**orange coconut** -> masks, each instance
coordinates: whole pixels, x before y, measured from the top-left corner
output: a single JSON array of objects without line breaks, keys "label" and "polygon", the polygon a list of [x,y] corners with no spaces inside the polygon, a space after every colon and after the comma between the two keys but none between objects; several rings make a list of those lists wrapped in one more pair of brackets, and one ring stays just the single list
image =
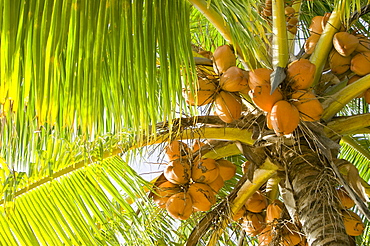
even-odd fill
[{"label": "orange coconut", "polygon": [[239,94],[223,91],[222,91],[216,96],[215,103],[215,112],[221,120],[225,122],[226,123],[230,123],[240,118],[241,117],[242,107],[242,102]]},{"label": "orange coconut", "polygon": [[311,23],[309,27],[310,34],[312,35],[313,34],[322,34],[323,30],[322,24],[323,16],[316,16],[312,18]]},{"label": "orange coconut", "polygon": [[272,203],[267,206],[266,211],[266,222],[269,223],[273,222],[275,220],[281,219],[283,215],[284,211],[284,204],[279,200],[274,200]]},{"label": "orange coconut", "polygon": [[284,100],[281,100],[276,103],[273,107],[269,116],[271,121],[271,125],[272,125],[275,132],[278,136],[286,135],[292,133],[297,127],[299,123],[300,117],[298,109],[295,106]]},{"label": "orange coconut", "polygon": [[164,175],[166,179],[172,183],[177,184],[185,184],[189,182],[190,180],[190,176],[191,172],[189,160],[187,159],[177,159],[175,160],[169,162],[169,163],[164,170]]},{"label": "orange coconut", "polygon": [[363,53],[359,53],[352,58],[351,61],[351,71],[355,73],[360,76],[362,76],[366,75],[370,73],[370,52],[365,52]]},{"label": "orange coconut", "polygon": [[180,186],[172,183],[168,181],[166,181],[155,187],[154,192],[153,200],[159,207],[164,208],[166,207],[166,204],[169,198],[173,195],[181,191]]},{"label": "orange coconut", "polygon": [[260,191],[256,191],[247,201],[245,205],[246,209],[251,212],[255,213],[259,213],[261,212],[267,207],[268,203],[266,198]]},{"label": "orange coconut", "polygon": [[246,206],[242,206],[236,213],[232,215],[232,220],[237,221],[241,219],[247,211],[245,207]]},{"label": "orange coconut", "polygon": [[273,230],[272,226],[268,225],[261,231],[261,232],[258,236],[258,245],[261,246],[266,246],[270,245],[273,239],[273,235],[272,230]]},{"label": "orange coconut", "polygon": [[186,220],[187,219],[191,216],[193,209],[193,203],[189,194],[184,192],[179,192],[179,193],[172,195],[168,200],[166,206],[166,208],[170,216],[176,219],[182,220]]},{"label": "orange coconut", "polygon": [[202,142],[201,141],[197,139],[198,140],[195,140],[192,146],[192,152],[194,153],[200,150],[201,148],[202,147],[206,145],[206,143]]},{"label": "orange coconut", "polygon": [[302,91],[296,91],[296,92],[292,94],[292,103],[298,110],[300,114],[301,119],[304,121],[319,121],[323,112],[323,108],[321,104],[318,100],[314,93],[311,91],[300,90]]},{"label": "orange coconut", "polygon": [[181,158],[186,158],[189,153],[189,148],[185,142],[174,140],[167,145],[165,149],[165,152],[167,156],[170,161],[173,160]]},{"label": "orange coconut", "polygon": [[304,45],[304,49],[307,55],[308,54],[312,54],[315,49],[317,43],[321,35],[317,34],[310,34],[312,35],[308,37]]},{"label": "orange coconut", "polygon": [[251,236],[255,236],[259,234],[265,227],[264,218],[262,214],[258,213],[259,214],[248,212],[244,215],[242,225],[243,230],[246,232],[246,235]]},{"label": "orange coconut", "polygon": [[262,86],[260,85],[270,84],[270,76],[273,71],[273,70],[265,68],[259,68],[249,72],[249,88],[252,90],[254,90],[256,86]]},{"label": "orange coconut", "polygon": [[214,69],[217,74],[221,74],[225,72],[229,68],[236,65],[236,58],[234,53],[232,49],[229,45],[224,45],[217,47],[213,54],[213,58],[214,64],[213,62]]},{"label": "orange coconut", "polygon": [[192,199],[192,205],[194,210],[199,211],[206,211],[210,210],[211,206],[215,204],[216,200],[215,195],[210,186],[206,184],[198,183],[193,183],[188,187],[188,192]]},{"label": "orange coconut", "polygon": [[364,98],[366,102],[366,103],[370,104],[370,89],[367,89],[364,93]]},{"label": "orange coconut", "polygon": [[183,94],[188,104],[194,106],[200,106],[208,104],[212,102],[214,98],[213,98],[217,87],[213,81],[206,78],[198,78],[196,87],[194,92],[185,89],[183,90]]},{"label": "orange coconut", "polygon": [[344,189],[342,186],[341,188],[337,189],[337,195],[340,201],[342,206],[344,209],[348,209],[352,208],[355,204],[355,202],[350,198],[348,194]]},{"label": "orange coconut", "polygon": [[202,158],[204,159],[199,159],[194,162],[191,171],[191,177],[194,182],[203,183],[209,184],[216,180],[217,177],[219,176],[220,172],[218,165],[217,165],[215,160],[210,158]]},{"label": "orange coconut", "polygon": [[288,66],[286,72],[286,79],[292,88],[294,90],[298,90],[305,89],[309,88],[312,84],[314,80],[315,70],[316,70],[316,66],[308,60],[306,59],[301,59],[291,62]]},{"label": "orange coconut", "polygon": [[249,95],[256,106],[262,110],[266,112],[270,112],[274,104],[278,101],[283,99],[283,95],[278,87],[271,95],[271,85],[269,84],[265,84],[263,85],[257,86],[252,90],[249,91]]},{"label": "orange coconut", "polygon": [[335,34],[333,38],[333,43],[334,47],[339,54],[343,56],[350,56],[355,50],[359,44],[359,41],[357,37],[349,33],[345,32],[339,32]]},{"label": "orange coconut", "polygon": [[220,189],[224,186],[224,181],[222,177],[220,176],[222,175],[218,175],[218,177],[212,182],[208,184],[211,188],[214,193],[217,194]]},{"label": "orange coconut", "polygon": [[334,49],[330,52],[329,57],[329,65],[331,70],[334,74],[339,75],[344,73],[349,70],[351,63],[351,56],[349,56],[345,57],[341,55]]},{"label": "orange coconut", "polygon": [[249,89],[248,82],[248,78],[249,74],[248,73],[244,73],[243,70],[235,66],[232,67],[230,67],[225,73],[224,72],[220,78],[220,85],[223,90],[231,92],[235,92],[247,90]]},{"label": "orange coconut", "polygon": [[236,165],[229,161],[224,159],[217,159],[216,162],[219,168],[220,172],[220,176],[221,176],[223,180],[228,180],[234,177],[236,173]]},{"label": "orange coconut", "polygon": [[297,227],[293,224],[292,223],[288,223],[284,226],[283,231],[282,240],[283,244],[287,246],[291,246],[299,244],[302,240],[303,238],[300,234]]},{"label": "orange coconut", "polygon": [[365,228],[365,227],[359,216],[355,213],[349,210],[345,210],[342,214],[345,228],[347,234],[351,236],[358,236],[362,234]]}]

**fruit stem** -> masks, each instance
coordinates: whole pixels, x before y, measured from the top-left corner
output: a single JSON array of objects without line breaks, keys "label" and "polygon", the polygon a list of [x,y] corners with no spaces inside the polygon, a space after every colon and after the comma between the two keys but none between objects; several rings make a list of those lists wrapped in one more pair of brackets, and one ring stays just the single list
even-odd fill
[{"label": "fruit stem", "polygon": [[289,58],[289,52],[287,34],[286,20],[284,4],[284,0],[272,0],[272,8],[273,30],[273,43],[272,47],[273,51],[273,63],[274,71],[276,67],[280,67],[285,68],[288,62]]}]

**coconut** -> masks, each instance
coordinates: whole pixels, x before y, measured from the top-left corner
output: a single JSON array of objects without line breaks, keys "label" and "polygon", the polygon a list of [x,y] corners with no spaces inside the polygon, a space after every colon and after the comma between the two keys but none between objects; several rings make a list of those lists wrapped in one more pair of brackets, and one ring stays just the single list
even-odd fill
[{"label": "coconut", "polygon": [[232,218],[233,221],[237,221],[242,218],[247,211],[245,207],[246,206],[242,206],[232,217]]},{"label": "coconut", "polygon": [[194,182],[203,183],[209,184],[216,180],[216,179],[220,173],[220,171],[218,165],[217,165],[215,160],[210,158],[205,158],[203,159],[199,159],[193,163],[193,165],[191,171],[191,175],[192,179]]},{"label": "coconut", "polygon": [[170,161],[173,160],[181,158],[186,158],[189,152],[189,148],[185,142],[174,140],[167,145],[165,149],[165,152],[167,156]]},{"label": "coconut", "polygon": [[215,204],[216,200],[215,195],[211,188],[211,187],[206,184],[198,183],[193,183],[189,186],[188,190],[188,194],[191,196],[193,209],[197,211],[206,211],[210,210],[211,206]]},{"label": "coconut", "polygon": [[350,56],[352,53],[357,47],[359,43],[359,41],[357,37],[349,33],[345,32],[339,32],[335,34],[333,38],[333,43],[334,47],[340,55],[345,56]]},{"label": "coconut", "polygon": [[222,175],[218,175],[218,177],[212,182],[208,184],[211,188],[214,193],[217,194],[220,189],[224,186],[224,181],[222,177],[220,176]]},{"label": "coconut", "polygon": [[215,112],[219,117],[220,119],[226,123],[230,123],[240,118],[241,117],[242,107],[242,102],[239,94],[232,93],[230,92],[222,91],[216,96],[215,103]]},{"label": "coconut", "polygon": [[220,172],[220,176],[221,176],[223,180],[228,180],[234,177],[236,173],[236,165],[229,161],[224,159],[218,159],[216,162],[219,168]]},{"label": "coconut", "polygon": [[309,88],[312,84],[313,83],[315,74],[316,66],[308,60],[306,59],[301,59],[293,61],[289,64],[287,69],[286,72],[286,80],[292,88],[294,90],[298,90],[305,89]]},{"label": "coconut", "polygon": [[304,45],[304,49],[307,55],[308,54],[312,54],[321,35],[315,34],[310,34],[312,35],[308,37]]},{"label": "coconut", "polygon": [[288,6],[286,7],[285,8],[285,15],[289,17],[293,17],[295,14],[295,9],[293,7],[289,6]]},{"label": "coconut", "polygon": [[243,70],[235,66],[232,67],[230,67],[225,73],[224,72],[220,78],[220,85],[223,90],[231,92],[235,92],[247,90],[249,89],[248,84],[248,73],[244,73]]},{"label": "coconut", "polygon": [[183,89],[183,94],[188,104],[194,106],[200,106],[208,104],[212,102],[214,98],[213,98],[217,87],[213,81],[206,78],[198,78],[196,87],[194,93],[190,91],[192,90]]},{"label": "coconut", "polygon": [[242,227],[244,231],[245,231],[247,236],[255,236],[259,234],[265,227],[264,219],[263,215],[259,213],[259,214],[248,212],[243,217]]},{"label": "coconut", "polygon": [[176,219],[182,220],[186,220],[187,219],[191,216],[193,209],[192,210],[193,204],[193,203],[189,194],[184,192],[179,192],[179,193],[172,195],[168,200],[166,206],[166,208],[170,216]]},{"label": "coconut", "polygon": [[291,223],[287,223],[283,229],[282,241],[284,245],[289,246],[297,245],[298,244],[302,241],[303,237],[300,234],[297,227],[293,224]]},{"label": "coconut", "polygon": [[330,11],[329,13],[325,13],[323,17],[321,23],[323,31],[331,15]]},{"label": "coconut", "polygon": [[345,57],[341,55],[334,49],[330,52],[329,57],[329,65],[331,70],[335,75],[339,75],[344,73],[349,70],[351,63],[351,56],[349,56]]},{"label": "coconut", "polygon": [[206,145],[205,143],[200,141],[201,140],[195,140],[192,146],[192,152],[194,153],[200,150],[201,148],[202,147]]},{"label": "coconut", "polygon": [[364,98],[366,102],[366,103],[370,104],[370,89],[367,89],[364,93]]},{"label": "coconut", "polygon": [[276,103],[273,107],[269,116],[271,121],[271,124],[276,134],[279,136],[290,134],[296,129],[299,123],[300,117],[298,109],[295,106],[284,100],[281,100]]},{"label": "coconut", "polygon": [[351,71],[355,73],[360,76],[362,76],[366,75],[370,73],[370,52],[362,52],[364,53],[359,53],[352,58],[351,61],[351,68],[350,66]]},{"label": "coconut", "polygon": [[304,121],[319,121],[323,112],[323,108],[321,104],[318,100],[314,93],[311,91],[300,90],[302,91],[296,91],[296,92],[292,94],[292,103],[298,110],[300,114],[301,119]]},{"label": "coconut", "polygon": [[311,23],[309,29],[311,35],[314,34],[322,34],[323,30],[322,24],[323,16],[316,16],[312,18]]},{"label": "coconut", "polygon": [[233,51],[229,45],[223,45],[218,47],[217,47],[213,54],[213,58],[214,64],[213,62],[214,69],[217,74],[221,74],[225,72],[229,68],[236,65],[236,58]]},{"label": "coconut", "polygon": [[348,194],[344,189],[342,186],[341,188],[337,189],[337,195],[340,201],[342,206],[344,209],[348,209],[352,208],[355,204],[355,202],[350,198]]},{"label": "coconut", "polygon": [[351,236],[358,236],[362,234],[365,228],[365,227],[359,216],[355,213],[349,210],[345,210],[342,214],[345,228],[347,234]]},{"label": "coconut", "polygon": [[268,203],[266,198],[260,191],[256,191],[246,202],[245,206],[248,211],[255,213],[259,213],[261,212],[267,207]]},{"label": "coconut", "polygon": [[258,236],[258,245],[261,246],[269,246],[273,239],[272,228],[273,230],[272,226],[268,225],[261,231],[261,232]]},{"label": "coconut", "polygon": [[270,76],[273,71],[273,70],[265,68],[259,68],[249,72],[249,88],[252,90],[254,90],[256,86],[262,86],[260,85],[270,84]]},{"label": "coconut", "polygon": [[249,95],[256,106],[262,110],[266,112],[270,112],[274,104],[278,101],[283,99],[283,95],[278,87],[271,95],[271,85],[269,84],[262,84],[264,85],[257,86],[252,90],[249,93]]},{"label": "coconut", "polygon": [[198,54],[199,54],[206,58],[211,59],[212,59],[213,55],[211,51],[206,51],[202,50],[204,51],[199,51]]},{"label": "coconut", "polygon": [[180,186],[172,183],[168,181],[166,181],[154,188],[154,194],[153,199],[156,204],[161,208],[165,208],[168,200],[171,196],[181,191]]},{"label": "coconut", "polygon": [[267,206],[266,211],[266,222],[269,223],[273,222],[274,220],[278,220],[282,218],[283,217],[284,209],[284,204],[279,200],[274,200],[272,203]]},{"label": "coconut", "polygon": [[[354,75],[348,80],[347,85],[348,85],[353,83],[359,79],[363,77],[356,75]],[[364,93],[360,93],[357,97],[358,98],[362,98],[364,95]]]},{"label": "coconut", "polygon": [[169,163],[164,170],[164,175],[167,180],[175,184],[185,184],[189,182],[190,180],[190,176],[191,172],[189,160],[187,159],[178,159],[170,162]]},{"label": "coconut", "polygon": [[357,36],[357,37],[359,41],[359,43],[355,50],[355,51],[360,53],[363,52],[369,52],[370,50],[370,41],[367,37],[361,36]]}]

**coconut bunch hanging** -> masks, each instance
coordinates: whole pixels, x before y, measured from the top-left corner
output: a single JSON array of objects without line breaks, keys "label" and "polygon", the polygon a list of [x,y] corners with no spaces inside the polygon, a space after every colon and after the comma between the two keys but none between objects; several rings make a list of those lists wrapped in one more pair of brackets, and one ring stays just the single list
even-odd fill
[{"label": "coconut bunch hanging", "polygon": [[194,141],[192,147],[181,141],[171,141],[165,149],[165,152],[169,161],[165,168],[160,182],[154,187],[153,198],[155,203],[161,208],[165,208],[172,217],[176,219],[185,220],[189,218],[194,211],[207,211],[216,203],[216,195],[223,186],[225,180],[231,179],[236,174],[236,166],[232,163],[223,159],[216,160],[209,158],[202,158],[199,149],[206,144],[199,141]]}]

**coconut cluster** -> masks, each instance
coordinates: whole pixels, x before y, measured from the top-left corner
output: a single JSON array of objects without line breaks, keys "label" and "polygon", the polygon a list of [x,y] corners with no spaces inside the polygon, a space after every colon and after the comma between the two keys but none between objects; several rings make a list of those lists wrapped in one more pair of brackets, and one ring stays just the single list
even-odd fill
[{"label": "coconut cluster", "polygon": [[261,191],[257,191],[251,196],[243,207],[233,216],[233,220],[238,221],[248,236],[258,236],[259,245],[277,245],[285,245],[289,246],[298,245],[307,245],[306,239],[302,234],[299,227],[292,223],[283,203],[278,200],[274,200],[269,205],[267,200]]},{"label": "coconut cluster", "polygon": [[194,211],[208,211],[216,201],[216,195],[223,186],[225,181],[230,179],[236,174],[236,166],[232,163],[224,159],[219,159],[203,158],[196,154],[204,143],[196,141],[190,149],[186,143],[180,141],[172,141],[166,148],[166,154],[169,160],[164,172],[164,180],[154,188],[154,201],[159,207],[164,208],[168,211],[169,215],[176,219],[185,220],[189,218]]},{"label": "coconut cluster", "polygon": [[311,23],[309,27],[309,31],[310,35],[307,39],[305,43],[304,47],[306,54],[312,54],[321,35],[330,17],[331,13],[327,13],[323,16],[316,16],[312,18]]},{"label": "coconut cluster", "polygon": [[[293,34],[296,34],[297,32],[297,28],[298,20],[297,15],[295,10],[292,6],[292,2],[286,1],[285,4],[285,12],[287,27],[287,31],[288,31]],[[261,14],[263,14],[261,15],[267,19],[270,19],[272,15],[272,0],[266,0],[262,8]]]}]

